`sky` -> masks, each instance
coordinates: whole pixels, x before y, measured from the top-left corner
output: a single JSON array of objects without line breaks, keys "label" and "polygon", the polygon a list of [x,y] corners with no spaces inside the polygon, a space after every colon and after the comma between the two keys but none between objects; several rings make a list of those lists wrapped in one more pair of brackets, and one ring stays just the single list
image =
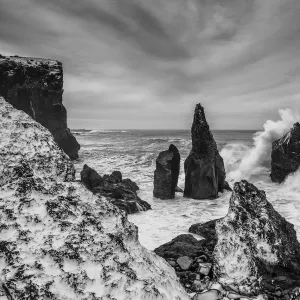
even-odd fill
[{"label": "sky", "polygon": [[278,109],[300,110],[300,0],[294,0],[21,0],[0,0],[0,54],[50,58],[62,61],[64,66],[64,103],[68,112],[68,124],[70,128],[103,129],[187,129],[191,126],[195,104],[200,102],[205,108],[207,118],[212,129],[259,129],[267,119],[278,119]]}]

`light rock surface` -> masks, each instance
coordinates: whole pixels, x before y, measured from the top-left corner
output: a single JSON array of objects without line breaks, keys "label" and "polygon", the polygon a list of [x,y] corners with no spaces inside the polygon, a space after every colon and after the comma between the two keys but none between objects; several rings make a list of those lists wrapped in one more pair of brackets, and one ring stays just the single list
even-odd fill
[{"label": "light rock surface", "polygon": [[[137,227],[130,223],[123,212],[107,201],[105,197],[96,197],[79,182],[74,181],[74,168],[69,159],[55,143],[50,132],[23,112],[15,109],[0,97],[0,253],[0,278],[15,300],[104,300],[108,299],[127,300],[146,300],[155,299],[186,300],[190,298],[180,285],[172,268],[159,257],[139,245]],[[5,291],[0,289],[0,297],[5,298]]]},{"label": "light rock surface", "polygon": [[0,96],[3,97],[16,108],[22,110],[28,114],[39,123],[48,129],[52,134],[56,142],[72,160],[78,158],[78,153],[80,146],[75,138],[67,126],[67,113],[65,108],[62,103],[63,85],[63,70],[61,62],[54,60],[23,57],[8,57],[0,56]]},{"label": "light rock surface", "polygon": [[244,293],[253,291],[252,286],[259,283],[260,288],[267,289],[269,285],[276,285],[284,289],[291,287],[300,281],[300,245],[297,239],[295,230],[293,225],[286,221],[279,213],[275,211],[272,205],[268,202],[264,191],[259,190],[253,185],[244,180],[235,184],[233,193],[230,200],[230,206],[227,216],[216,223],[217,244],[214,251],[214,258],[215,262],[214,273],[215,277],[221,282],[226,284],[235,282]]}]

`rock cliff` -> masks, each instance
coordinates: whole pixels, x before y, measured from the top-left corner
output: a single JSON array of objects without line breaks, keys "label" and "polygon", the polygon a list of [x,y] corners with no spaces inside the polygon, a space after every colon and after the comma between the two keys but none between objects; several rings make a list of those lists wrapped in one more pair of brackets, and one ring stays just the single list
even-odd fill
[{"label": "rock cliff", "polygon": [[271,163],[271,177],[272,181],[280,183],[284,181],[288,175],[296,171],[300,166],[300,123],[295,123],[292,129],[285,135],[280,139],[274,142],[272,146]]},{"label": "rock cliff", "polygon": [[78,153],[80,146],[70,131],[67,126],[67,113],[65,108],[62,103],[63,85],[63,71],[61,62],[53,60],[31,58],[13,57],[6,57],[0,56],[0,96],[2,96],[17,109],[21,109],[49,130],[57,143],[72,160],[78,158]]},{"label": "rock cliff", "polygon": [[14,108],[0,97],[0,259],[0,298],[11,295],[13,299],[32,300],[104,300],[108,299],[129,300],[152,300],[156,299],[185,300],[190,299],[180,285],[173,269],[159,257],[139,245],[137,227],[128,222],[126,215],[105,198],[93,195],[82,183],[74,181],[75,173],[73,164],[57,145],[49,131],[20,110]]},{"label": "rock cliff", "polygon": [[192,149],[184,164],[185,174],[185,183],[184,196],[195,199],[212,199],[218,197],[218,191],[222,192],[228,185],[225,180],[226,174],[223,160],[218,151],[217,146],[205,117],[204,109],[201,104],[197,104],[195,109],[193,125],[191,130],[192,134]]},{"label": "rock cliff", "polygon": [[180,155],[178,150],[176,146],[171,144],[168,150],[161,152],[156,160],[156,169],[154,173],[154,188],[153,193],[154,197],[162,199],[172,199],[175,197],[175,193],[178,181],[179,174],[180,170]]},{"label": "rock cliff", "polygon": [[296,287],[300,280],[300,245],[297,239],[295,230],[293,225],[286,221],[279,213],[275,211],[272,205],[267,201],[265,193],[246,181],[235,183],[233,193],[230,200],[230,206],[227,216],[216,223],[217,244],[214,251],[215,268],[214,274],[217,279],[224,284],[237,284],[242,294],[258,293],[271,287],[277,286],[284,290],[292,287]]}]

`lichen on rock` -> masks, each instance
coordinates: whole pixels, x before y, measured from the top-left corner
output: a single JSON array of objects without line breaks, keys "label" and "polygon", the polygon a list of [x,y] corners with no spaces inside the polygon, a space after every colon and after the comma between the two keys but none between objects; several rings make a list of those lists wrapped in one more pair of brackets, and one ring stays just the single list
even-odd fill
[{"label": "lichen on rock", "polygon": [[1,175],[0,188],[0,279],[3,284],[0,288],[0,297],[5,295],[7,289],[14,299],[35,300],[95,300],[116,299],[120,300],[167,299],[187,300],[189,298],[180,285],[173,270],[165,261],[139,245],[137,227],[128,221],[126,215],[105,198],[93,195],[82,183],[74,181],[74,168],[69,159],[55,143],[50,132],[23,112],[15,109],[0,96],[0,171]]}]

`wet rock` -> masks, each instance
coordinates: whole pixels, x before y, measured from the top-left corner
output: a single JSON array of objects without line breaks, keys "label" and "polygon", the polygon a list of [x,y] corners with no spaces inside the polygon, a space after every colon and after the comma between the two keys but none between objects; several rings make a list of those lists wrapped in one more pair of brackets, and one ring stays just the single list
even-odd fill
[{"label": "wet rock", "polygon": [[179,265],[182,270],[188,270],[191,266],[193,262],[194,261],[187,256],[182,256],[177,259],[177,264]]},{"label": "wet rock", "polygon": [[220,295],[220,293],[216,290],[211,290],[209,291],[198,294],[197,294],[191,299],[194,300],[217,300],[221,298]]},{"label": "wet rock", "polygon": [[182,193],[184,192],[181,188],[177,186],[175,189],[175,192]]},{"label": "wet rock", "polygon": [[[235,184],[233,193],[230,200],[229,210],[227,216],[216,223],[216,231],[218,239],[214,254],[215,267],[214,268],[214,274],[219,281],[225,284],[233,279],[243,289],[243,293],[247,293],[247,288],[259,282],[260,290],[265,285],[272,284],[277,276],[285,276],[291,280],[295,285],[296,280],[300,280],[300,246],[293,225],[286,221],[273,207],[267,200],[264,191],[259,190],[253,185],[244,180]],[[286,283],[282,283],[278,282],[278,286],[282,288],[286,287]]]},{"label": "wet rock", "polygon": [[209,128],[204,112],[204,108],[199,104],[197,104],[195,109],[193,125],[192,126],[192,149],[184,164],[185,174],[185,183],[184,196],[195,199],[214,199],[218,197],[218,191],[223,192],[227,185],[225,182],[225,169],[223,160],[218,151],[217,145]]},{"label": "wet rock", "polygon": [[197,241],[199,240],[195,239],[192,235],[187,234],[183,234],[178,236],[171,241],[155,249],[154,252],[160,256],[166,259],[169,258],[174,258],[176,259],[183,256],[187,256],[191,258],[194,258],[199,256],[203,254],[205,254],[204,249],[204,244],[203,240]]},{"label": "wet rock", "polygon": [[171,144],[168,150],[161,152],[156,160],[156,169],[154,173],[154,188],[153,193],[154,197],[162,199],[173,199],[175,196],[175,191],[177,186],[179,173],[180,169],[180,155],[177,147]]},{"label": "wet rock", "polygon": [[189,228],[189,232],[200,235],[201,236],[209,241],[211,241],[213,245],[212,246],[214,247],[217,241],[216,230],[215,231],[216,222],[222,219],[216,219],[203,223],[198,223],[193,225]]},{"label": "wet rock", "polygon": [[199,263],[199,273],[204,275],[207,276],[210,274],[212,268],[212,264],[210,263]]},{"label": "wet rock", "polygon": [[280,139],[274,142],[272,146],[271,163],[271,177],[272,181],[280,183],[284,181],[288,175],[294,172],[299,168],[300,164],[300,123],[295,123],[292,129],[285,135]]},{"label": "wet rock", "polygon": [[141,211],[145,211],[151,209],[151,205],[145,201],[140,198],[137,194],[137,190],[139,190],[137,184],[129,179],[122,179],[122,173],[119,171],[115,171],[108,175],[106,174],[102,177],[93,169],[86,165],[85,164],[81,173],[81,180],[89,190],[96,194],[100,196],[104,196],[111,199],[111,203],[130,214],[136,213]]},{"label": "wet rock", "polygon": [[104,197],[98,197],[85,188],[81,182],[75,181],[75,169],[69,158],[56,144],[50,132],[23,112],[14,108],[0,97],[0,173],[5,176],[0,176],[0,277],[1,281],[0,292],[0,299],[37,300],[43,299],[60,300],[88,300],[105,299],[152,300],[161,299],[172,300],[177,299],[186,300],[190,298],[180,284],[171,266],[159,257],[141,246],[138,240],[138,228],[128,221],[126,214],[115,207]]},{"label": "wet rock", "polygon": [[63,69],[61,63],[54,60],[30,58],[16,57],[0,57],[0,96],[4,97],[6,101],[13,105],[16,108],[22,110],[51,132],[56,142],[71,159],[77,159],[80,146],[75,138],[67,126],[67,113],[65,108],[62,103],[63,85]]}]

